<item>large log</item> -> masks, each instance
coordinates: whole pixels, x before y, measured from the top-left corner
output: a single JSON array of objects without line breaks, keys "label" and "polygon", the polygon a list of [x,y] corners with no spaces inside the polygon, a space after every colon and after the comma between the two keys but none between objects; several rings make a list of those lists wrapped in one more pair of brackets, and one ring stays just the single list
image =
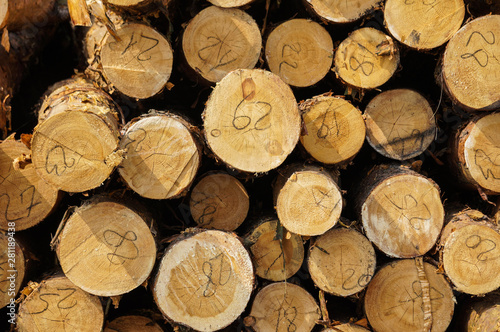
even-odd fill
[{"label": "large log", "polygon": [[48,23],[50,17],[56,3],[56,0],[25,0],[21,1],[17,0],[0,0],[0,29],[6,28],[10,31],[19,30],[27,26],[42,26]]},{"label": "large log", "polygon": [[88,332],[101,331],[104,319],[104,315],[102,305],[98,297],[87,293],[75,285],[67,278],[63,276],[58,275],[48,278],[39,283],[32,283],[29,287],[33,289],[26,298],[19,304],[17,327],[20,332],[47,331],[60,331],[77,330],[83,332]]},{"label": "large log", "polygon": [[254,281],[253,268],[250,256],[238,238],[233,234],[215,230],[200,230],[193,229],[183,234],[173,243],[168,247],[160,263],[153,285],[153,296],[158,307],[165,317],[176,324],[181,324],[202,331],[213,331],[221,329],[232,323],[243,311],[247,305],[253,288]]},{"label": "large log", "polygon": [[444,218],[444,211],[440,196],[439,187],[431,180],[405,167],[394,165],[390,166],[382,165],[374,168],[359,187],[360,192],[358,196],[357,209],[367,236],[376,246],[388,256],[402,258],[411,258],[425,254],[434,246],[443,226]]},{"label": "large log", "polygon": [[46,97],[39,111],[39,119],[41,123],[36,127],[31,141],[32,159],[34,167],[41,178],[58,189],[69,192],[81,192],[96,188],[102,184],[120,162],[122,152],[117,151],[120,135],[118,127],[118,107],[113,101],[110,96],[82,78],[62,82]]},{"label": "large log", "polygon": [[0,143],[0,229],[5,230],[9,228],[15,228],[15,231],[25,230],[38,224],[54,210],[62,195],[55,187],[45,182],[37,173],[32,163],[29,162],[30,151],[24,143],[14,140],[12,135],[12,137]]},{"label": "large log", "polygon": [[240,69],[230,73],[219,82],[212,92],[206,105],[203,115],[205,137],[209,146],[216,156],[230,167],[247,172],[266,172],[279,166],[293,150],[298,141],[301,127],[301,121],[296,100],[289,86],[284,83],[278,76],[270,72],[258,69]]},{"label": "large log", "polygon": [[233,8],[222,8],[211,6],[199,12],[188,24],[182,36],[182,50],[188,65],[205,80],[211,83],[218,82],[232,70],[241,69],[253,69],[259,59],[262,45],[262,38],[257,24],[252,17],[242,10]]},{"label": "large log", "polygon": [[126,316],[121,316],[113,320],[106,325],[104,332],[159,332],[163,332],[163,330],[156,322],[149,318],[144,316],[132,315]]},{"label": "large log", "polygon": [[389,0],[385,3],[384,12],[385,22],[388,30],[395,39],[408,46],[420,50],[426,50],[436,48],[446,43],[461,26],[465,15],[465,6],[463,0],[449,0],[439,1],[435,0],[423,1],[411,1]]},{"label": "large log", "polygon": [[436,267],[428,263],[422,262],[421,258],[400,260],[387,264],[377,272],[367,288],[364,301],[366,315],[375,332],[415,332],[419,331],[444,332],[450,323],[453,315],[454,307],[454,299],[452,290],[444,276],[436,272]]},{"label": "large log", "polygon": [[66,276],[78,287],[92,294],[102,296],[116,296],[129,292],[145,282],[152,270],[156,259],[156,244],[150,229],[152,221],[147,216],[112,199],[96,198],[73,211],[67,220],[63,220],[58,233],[52,241],[61,267]]},{"label": "large log", "polygon": [[473,110],[496,110],[500,105],[500,92],[498,88],[500,78],[497,74],[500,69],[500,62],[497,55],[500,50],[500,15],[491,15],[478,18],[466,24],[451,38],[446,47],[442,61],[441,76],[437,79],[444,84],[451,99],[466,109]]},{"label": "large log", "polygon": [[142,196],[151,199],[165,199],[174,198],[186,194],[187,189],[194,179],[201,160],[201,150],[197,141],[197,129],[188,122],[180,117],[175,115],[151,110],[149,114],[132,120],[127,126],[123,137],[120,142],[119,147],[123,152],[123,159],[118,169],[121,176],[129,187]]},{"label": "large log", "polygon": [[303,19],[292,19],[281,24],[272,30],[267,39],[265,47],[265,52],[266,60],[271,71],[281,77],[284,82],[290,85],[298,87],[305,87],[313,85],[322,80],[330,70],[332,64],[333,54],[333,42],[328,32],[320,25],[314,21]]},{"label": "large log", "polygon": [[456,325],[457,330],[461,332],[497,332],[500,328],[500,295],[493,293],[484,297],[479,297],[465,303],[464,304],[459,312],[459,318]]},{"label": "large log", "polygon": [[343,23],[352,22],[357,20],[375,9],[380,1],[376,0],[352,0],[347,2],[340,0],[305,0],[306,4],[310,6],[319,17],[327,21],[335,23]]}]

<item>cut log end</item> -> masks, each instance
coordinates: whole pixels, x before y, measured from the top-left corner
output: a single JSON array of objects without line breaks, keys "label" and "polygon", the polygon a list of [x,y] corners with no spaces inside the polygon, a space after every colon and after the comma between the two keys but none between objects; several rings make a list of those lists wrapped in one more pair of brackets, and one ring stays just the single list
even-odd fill
[{"label": "cut log end", "polygon": [[231,167],[246,172],[266,172],[279,166],[292,151],[298,141],[301,127],[301,121],[296,100],[289,86],[284,83],[278,76],[270,72],[258,69],[251,70],[241,69],[229,73],[214,89],[208,101],[203,115],[206,141],[215,155]]},{"label": "cut log end", "polygon": [[318,16],[328,21],[336,23],[346,23],[355,21],[376,8],[379,3],[379,0],[351,0],[347,2],[342,0],[306,0],[307,2]]},{"label": "cut log end", "polygon": [[11,298],[13,301],[16,294],[17,294],[23,282],[26,271],[25,259],[24,254],[21,248],[14,239],[0,233],[0,267],[3,271],[0,275],[0,309],[11,303]]},{"label": "cut log end", "polygon": [[256,296],[252,305],[250,315],[244,319],[255,331],[276,331],[280,332],[293,331],[303,331],[308,332],[312,330],[316,323],[321,317],[319,307],[313,297],[304,289],[292,283],[281,282],[271,284],[263,288]]},{"label": "cut log end", "polygon": [[250,250],[255,268],[256,274],[262,278],[274,281],[282,281],[291,277],[299,270],[302,265],[304,257],[304,249],[302,241],[302,237],[296,234],[281,231],[281,239],[278,227],[280,227],[278,220],[269,220],[257,226],[245,240],[249,245]]},{"label": "cut log end", "polygon": [[[390,175],[386,175],[376,185],[370,184],[366,186],[370,192],[361,206],[361,218],[367,237],[382,251],[389,256],[401,258],[410,258],[423,255],[433,247],[440,233],[444,220],[444,211],[440,196],[440,191],[436,184],[430,180],[416,173],[407,170]],[[371,176],[375,177],[376,173],[372,172]]]},{"label": "cut log end", "polygon": [[322,332],[366,332],[370,331],[370,330],[364,327],[358,325],[352,324],[347,324],[336,325],[332,328],[328,328],[321,331]]},{"label": "cut log end", "polygon": [[500,287],[500,276],[498,272],[500,269],[500,262],[497,257],[500,257],[500,234],[491,227],[484,225],[471,222],[469,225],[459,228],[449,235],[444,243],[442,254],[442,260],[444,269],[447,275],[459,291],[470,294],[478,295],[485,294]]},{"label": "cut log end", "polygon": [[332,65],[333,55],[333,43],[328,31],[316,22],[304,19],[293,19],[279,25],[271,32],[267,40],[265,48],[266,59],[270,69],[274,73],[280,76],[285,83],[298,87],[307,87],[315,84],[325,77]]},{"label": "cut log end", "polygon": [[236,178],[224,173],[214,173],[203,177],[193,189],[190,196],[190,210],[193,218],[199,227],[229,231],[233,231],[241,225],[246,218],[249,208],[249,197],[243,185]]},{"label": "cut log end", "polygon": [[142,196],[151,199],[164,199],[173,198],[183,194],[192,182],[198,169],[201,159],[201,153],[193,135],[190,130],[190,124],[175,116],[167,114],[151,114],[140,119],[133,121],[120,142],[120,149],[124,151],[123,160],[119,168],[119,173],[129,187]]},{"label": "cut log end", "polygon": [[[34,166],[30,163],[24,164],[24,158],[29,158],[30,152],[28,148],[22,142],[13,140],[5,140],[0,145],[0,229],[6,230],[13,227],[17,231],[24,230],[36,225],[40,222],[54,209],[58,202],[59,198],[59,191],[53,186],[41,179],[35,170]],[[15,167],[15,161],[19,161],[21,166]]]},{"label": "cut log end", "polygon": [[115,319],[108,324],[104,330],[104,332],[135,332],[139,331],[144,332],[161,332],[164,330],[151,319],[144,316],[130,315],[128,316],[122,316]]},{"label": "cut log end", "polygon": [[418,93],[414,91],[406,89],[396,89],[383,92],[375,97],[367,106],[364,114],[366,119],[367,137],[368,143],[378,152],[386,157],[398,160],[406,160],[417,156],[424,152],[434,139],[437,130],[433,112],[427,100]]},{"label": "cut log end", "polygon": [[327,173],[317,168],[305,168],[302,170],[296,170],[287,177],[286,181],[282,187],[275,189],[276,208],[279,219],[285,228],[294,233],[306,236],[313,236],[323,234],[331,228],[338,222],[343,206],[341,191],[332,177]]},{"label": "cut log end", "polygon": [[421,50],[432,49],[441,46],[451,38],[456,31],[460,28],[465,15],[465,6],[463,0],[451,0],[439,1],[435,0],[425,1],[408,1],[388,0],[385,5],[384,10],[384,16],[388,30],[395,39],[410,47]]},{"label": "cut log end", "polygon": [[132,23],[121,25],[117,30],[116,33],[120,40],[116,40],[112,35],[108,34],[104,40],[101,52],[101,61],[104,74],[107,79],[118,91],[132,98],[143,99],[151,97],[160,92],[165,86],[169,78],[172,71],[173,59],[173,51],[167,39],[154,29],[144,24]]},{"label": "cut log end", "polygon": [[184,233],[185,238],[180,239],[169,247],[162,259],[153,287],[153,294],[157,305],[164,315],[173,321],[201,331],[212,331],[222,329],[234,321],[243,311],[247,305],[253,288],[254,279],[252,262],[248,253],[236,236],[222,231],[207,230],[202,232]]},{"label": "cut log end", "polygon": [[450,324],[454,309],[454,299],[452,289],[443,276],[436,273],[436,267],[426,263],[420,266],[416,261],[408,259],[394,262],[385,266],[378,271],[367,288],[364,304],[367,317],[375,331],[406,331],[411,332],[428,331],[439,332],[444,332]]},{"label": "cut log end", "polygon": [[104,317],[102,305],[98,297],[88,294],[76,286],[69,280],[65,277],[57,276],[42,281],[36,289],[28,295],[24,301],[19,305],[17,327],[21,332],[42,331],[57,331],[71,329],[78,327],[79,331],[85,332],[100,331],[102,328]]},{"label": "cut log end", "polygon": [[302,103],[299,108],[304,112],[303,118],[306,129],[301,135],[300,140],[305,149],[312,157],[320,162],[327,164],[336,164],[345,163],[351,160],[359,151],[364,143],[366,131],[365,126],[365,122],[360,111],[349,102],[341,98],[333,97],[316,97]]},{"label": "cut log end", "polygon": [[346,229],[340,228],[329,231],[318,238],[310,248],[310,252],[308,260],[308,269],[312,279],[317,286],[324,291],[335,295],[344,297],[349,296],[363,290],[370,281],[375,271],[376,261],[375,251],[371,243],[361,234],[353,229]]},{"label": "cut log end", "polygon": [[156,245],[148,225],[140,215],[121,204],[109,201],[91,203],[76,210],[66,222],[57,240],[56,252],[63,271],[68,278],[76,285],[89,293],[101,296],[116,296],[129,292],[143,283],[149,276],[154,266],[156,255]]},{"label": "cut log end", "polygon": [[210,3],[218,7],[229,8],[239,7],[247,5],[254,1],[255,0],[208,0]]},{"label": "cut log end", "polygon": [[399,50],[392,38],[373,28],[361,28],[351,33],[339,46],[335,54],[334,61],[336,73],[343,81],[352,86],[363,89],[373,89],[387,82],[393,75],[399,65]]},{"label": "cut log end", "polygon": [[500,62],[494,56],[500,52],[500,15],[489,15],[475,19],[464,26],[449,40],[444,54],[442,68],[442,79],[452,100],[456,101],[466,109],[481,110],[493,110],[500,107],[500,91],[498,87],[500,83],[500,78],[497,74],[500,70]]},{"label": "cut log end", "polygon": [[258,26],[251,16],[242,10],[237,9],[221,8],[212,6],[203,10],[190,21],[184,32],[182,40],[182,48],[189,66],[197,72],[205,79],[210,82],[218,82],[228,73],[233,70],[243,68],[253,69],[256,64],[260,55],[262,44],[262,38]]}]

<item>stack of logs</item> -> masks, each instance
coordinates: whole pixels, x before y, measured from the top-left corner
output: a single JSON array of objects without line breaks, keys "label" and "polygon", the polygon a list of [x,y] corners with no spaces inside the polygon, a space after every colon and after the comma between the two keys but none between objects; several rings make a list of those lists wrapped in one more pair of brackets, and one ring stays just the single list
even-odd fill
[{"label": "stack of logs", "polygon": [[[156,0],[0,0],[0,136],[0,302],[5,328],[20,331],[362,331],[460,331],[479,332],[500,331],[500,208],[500,113],[500,36],[500,6],[495,1],[433,0],[303,0]],[[39,63],[56,52],[82,59],[71,64],[76,75],[42,77]],[[45,92],[29,96],[34,81],[40,82]],[[49,41],[61,34],[71,42]],[[49,70],[62,71],[57,62]],[[33,97],[40,101],[24,107]]]}]

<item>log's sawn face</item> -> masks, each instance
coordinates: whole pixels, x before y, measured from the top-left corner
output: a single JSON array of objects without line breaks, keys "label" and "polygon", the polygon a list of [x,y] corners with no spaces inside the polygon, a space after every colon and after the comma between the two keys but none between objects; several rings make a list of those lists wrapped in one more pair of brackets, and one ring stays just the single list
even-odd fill
[{"label": "log's sawn face", "polygon": [[370,11],[374,9],[379,2],[378,0],[351,0],[347,1],[343,0],[306,0],[318,16],[332,22],[339,23],[343,23],[355,21]]},{"label": "log's sawn face", "polygon": [[[9,241],[9,238],[0,232],[0,308],[2,308],[9,304],[11,300],[19,291],[25,275],[25,258],[22,250],[18,244],[13,241]],[[12,290],[12,281],[16,285]],[[13,275],[15,279],[11,279]],[[15,295],[11,295],[13,291]]]}]

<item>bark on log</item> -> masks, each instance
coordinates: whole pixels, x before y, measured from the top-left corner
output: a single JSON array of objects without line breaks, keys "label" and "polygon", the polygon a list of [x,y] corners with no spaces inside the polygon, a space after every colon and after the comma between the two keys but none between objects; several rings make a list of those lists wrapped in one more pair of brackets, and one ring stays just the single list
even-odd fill
[{"label": "bark on log", "polygon": [[338,222],[343,206],[343,202],[340,189],[331,174],[320,168],[315,166],[309,166],[291,165],[284,169],[278,177],[273,190],[275,206],[279,220],[286,229],[293,233],[305,236],[313,236],[323,234],[331,228]]},{"label": "bark on log", "polygon": [[117,90],[123,94],[136,99],[145,99],[160,93],[166,85],[172,72],[173,52],[169,42],[163,35],[150,26],[143,23],[126,22],[120,17],[111,15],[115,27],[117,39],[110,33],[104,25],[96,23],[88,32],[84,44],[88,65],[87,73],[102,87],[111,93]]},{"label": "bark on log", "polygon": [[30,150],[22,142],[14,140],[13,137],[0,143],[0,229],[5,230],[9,228],[15,228],[15,231],[25,230],[38,224],[54,210],[62,195],[55,187],[47,183],[40,178],[30,160]]},{"label": "bark on log", "polygon": [[11,303],[15,298],[23,282],[26,272],[26,262],[23,250],[14,237],[7,236],[6,234],[0,233],[0,308],[3,308]]},{"label": "bark on log", "polygon": [[443,58],[440,79],[444,84],[451,99],[468,110],[494,110],[500,107],[500,91],[498,87],[500,83],[500,78],[497,74],[500,70],[500,62],[496,56],[500,51],[500,15],[490,15],[478,18],[466,24],[451,38],[446,47]]},{"label": "bark on log", "polygon": [[266,60],[271,71],[281,77],[284,82],[290,85],[298,87],[307,87],[315,84],[325,77],[332,65],[333,55],[333,42],[328,32],[320,25],[313,21],[305,19],[292,19],[281,24],[272,30],[267,39],[265,47],[265,52]]},{"label": "bark on log", "polygon": [[371,243],[364,236],[354,229],[337,228],[329,231],[316,239],[309,249],[308,264],[308,270],[315,285],[324,291],[335,295],[344,297],[352,295],[359,292],[365,288],[372,278],[376,265],[376,260],[375,251]]},{"label": "bark on log", "polygon": [[321,318],[319,306],[314,298],[305,290],[301,287],[291,283],[280,282],[270,284],[259,291],[253,302],[250,315],[244,318],[245,325],[252,328],[256,331],[267,332],[275,331],[276,332],[299,331],[310,332],[314,327],[317,320]]},{"label": "bark on log", "polygon": [[245,237],[244,243],[249,249],[255,269],[255,274],[262,278],[273,281],[283,281],[291,277],[301,268],[304,257],[304,250],[302,237],[284,230],[277,219],[271,219],[261,223],[251,231],[249,235]]},{"label": "bark on log", "polygon": [[417,156],[424,152],[432,142],[436,134],[437,129],[433,111],[427,100],[417,92],[407,89],[395,89],[382,92],[370,101],[366,108],[364,113],[366,122],[367,136],[368,143],[378,152],[386,157],[398,160],[406,160]]},{"label": "bark on log", "polygon": [[251,69],[255,67],[260,55],[262,44],[262,38],[258,26],[252,17],[242,10],[231,8],[222,8],[211,6],[198,13],[188,24],[182,36],[182,50],[188,65],[205,80],[211,83],[218,82],[228,73],[237,69]]},{"label": "bark on log", "polygon": [[103,310],[99,297],[86,293],[75,285],[67,278],[62,276],[53,276],[39,283],[32,283],[31,288],[35,289],[19,304],[17,327],[20,332],[47,331],[65,331],[78,329],[78,331],[89,332],[100,331],[102,327],[104,318]]},{"label": "bark on log", "polygon": [[340,0],[305,0],[307,5],[309,5],[316,14],[322,19],[335,23],[343,23],[354,22],[375,9],[379,5],[379,0],[360,0],[348,1],[348,2]]},{"label": "bark on log", "polygon": [[10,31],[19,30],[28,25],[42,25],[48,23],[48,17],[50,17],[51,13],[54,9],[57,0],[25,0],[21,1],[17,0],[0,0],[0,29],[6,28]]},{"label": "bark on log", "polygon": [[209,146],[215,155],[231,167],[246,172],[266,172],[279,166],[293,150],[298,141],[301,127],[301,121],[296,100],[289,86],[284,83],[278,76],[270,72],[258,69],[240,69],[230,73],[215,87],[208,100],[203,114],[205,137]]},{"label": "bark on log", "polygon": [[399,50],[397,46],[391,38],[380,31],[373,28],[362,28],[352,32],[338,47],[335,53],[334,62],[334,68],[336,73],[340,79],[349,85],[363,89],[373,89],[387,82],[393,75],[399,65]]},{"label": "bark on log", "polygon": [[302,145],[311,156],[318,161],[327,164],[336,164],[345,165],[353,159],[359,151],[364,143],[366,131],[365,122],[361,113],[358,109],[349,102],[340,97],[328,96],[318,96],[307,100],[299,105],[299,109],[301,110],[305,128],[300,137],[300,141]]},{"label": "bark on log", "polygon": [[249,4],[253,2],[255,0],[208,0],[210,3],[216,6],[226,8],[241,7]]},{"label": "bark on log", "polygon": [[129,187],[141,196],[152,199],[168,199],[178,197],[186,193],[195,176],[201,161],[201,150],[197,141],[197,129],[185,120],[172,114],[155,111],[151,111],[149,114],[133,120],[129,123],[124,135],[120,142],[119,148],[123,151],[123,159],[118,169],[121,176]]},{"label": "bark on log", "polygon": [[383,267],[377,272],[367,288],[364,302],[366,315],[374,331],[385,332],[396,332],[405,331],[409,332],[418,331],[444,332],[450,323],[453,315],[454,307],[454,299],[452,289],[444,277],[436,272],[436,267],[428,263],[422,263],[421,258],[395,261]]},{"label": "bark on log", "polygon": [[253,267],[249,254],[235,235],[223,231],[191,229],[182,235],[168,247],[160,263],[159,269],[153,284],[153,294],[156,304],[165,317],[174,322],[202,331],[213,331],[221,329],[232,323],[243,311],[247,305],[252,291],[254,282]]},{"label": "bark on log", "polygon": [[457,178],[467,187],[474,189],[481,187],[487,194],[500,194],[500,160],[499,156],[500,142],[500,134],[497,127],[500,123],[500,113],[492,113],[486,115],[473,117],[463,128],[458,130],[452,142],[451,157],[452,169],[458,172]]},{"label": "bark on log", "polygon": [[370,330],[364,327],[358,325],[352,324],[343,324],[339,325],[336,325],[330,328],[328,328],[321,331],[323,332],[366,332],[370,331]]},{"label": "bark on log", "polygon": [[55,237],[53,244],[63,271],[68,278],[80,288],[92,294],[103,296],[116,296],[129,292],[145,282],[153,268],[156,256],[156,244],[150,230],[151,222],[145,216],[126,206],[113,200],[101,199],[96,199],[75,210],[67,220],[62,221],[61,229]]},{"label": "bark on log", "polygon": [[465,6],[463,0],[451,0],[439,1],[435,0],[423,1],[409,1],[389,0],[385,3],[384,12],[384,16],[387,29],[395,39],[408,46],[420,50],[426,50],[435,48],[440,46],[447,42],[458,30],[461,26],[465,15]]},{"label": "bark on log", "polygon": [[190,211],[193,218],[199,227],[229,231],[233,231],[239,227],[246,218],[249,208],[249,198],[244,186],[237,179],[226,173],[218,172],[214,172],[203,175],[191,192],[190,197]]},{"label": "bark on log", "polygon": [[382,165],[374,168],[359,187],[362,188],[358,196],[357,209],[367,236],[376,246],[388,256],[402,258],[410,258],[423,255],[434,246],[443,226],[444,216],[444,210],[441,202],[439,187],[431,180],[402,166],[390,166]]},{"label": "bark on log", "polygon": [[477,298],[466,304],[464,310],[460,311],[457,327],[460,332],[496,332],[500,330],[500,294],[495,294],[493,293],[484,297]]},{"label": "bark on log", "polygon": [[445,273],[458,290],[465,293],[476,295],[481,295],[492,291],[500,287],[500,275],[498,272],[500,269],[500,236],[499,229],[486,217],[478,211],[470,210],[466,210],[455,214],[451,220],[445,227],[442,233],[440,244],[440,257]]},{"label": "bark on log", "polygon": [[121,160],[121,151],[117,151],[120,134],[118,128],[118,107],[108,95],[83,79],[77,78],[62,83],[45,99],[40,109],[39,116],[40,124],[35,128],[31,144],[33,164],[39,176],[44,180],[61,190],[69,192],[83,192],[100,186],[108,177]]},{"label": "bark on log", "polygon": [[123,316],[116,318],[107,324],[103,332],[163,332],[163,329],[151,319],[145,316],[131,315],[127,316]]}]

